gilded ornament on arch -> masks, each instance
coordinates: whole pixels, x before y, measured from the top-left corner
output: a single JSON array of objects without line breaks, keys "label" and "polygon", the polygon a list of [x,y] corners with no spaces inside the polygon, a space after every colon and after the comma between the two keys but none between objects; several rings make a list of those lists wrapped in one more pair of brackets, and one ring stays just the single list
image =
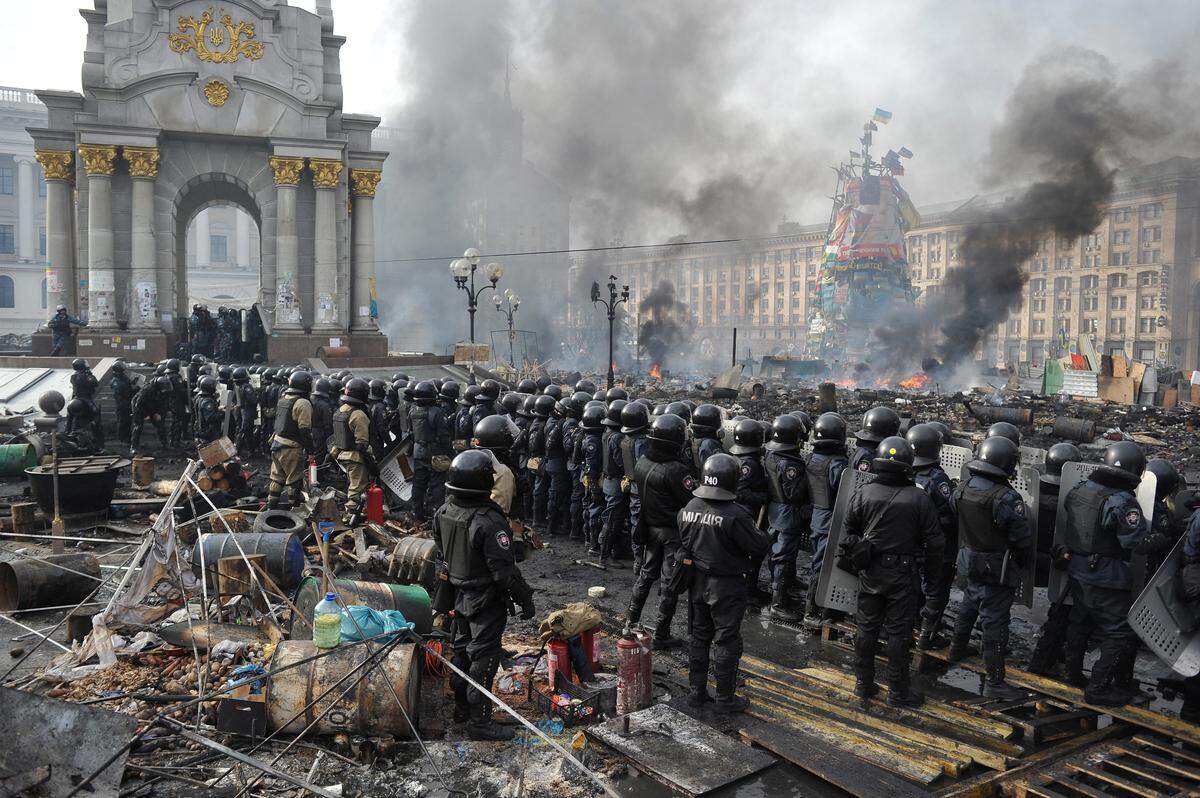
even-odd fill
[{"label": "gilded ornament on arch", "polygon": [[263,56],[264,44],[254,40],[256,32],[254,23],[242,19],[235,23],[228,13],[221,9],[218,24],[214,24],[215,17],[213,7],[209,7],[198,19],[190,15],[180,16],[177,21],[178,33],[168,34],[168,43],[171,50],[179,54],[194,50],[199,60],[214,63],[235,63],[241,57],[251,60],[258,60]]},{"label": "gilded ornament on arch", "polygon": [[344,164],[339,160],[311,158],[308,163],[313,175],[314,185],[319,188],[336,188]]},{"label": "gilded ornament on arch", "polygon": [[84,165],[85,170],[88,175],[113,175],[116,156],[116,147],[112,145],[91,145],[81,144],[78,148],[79,155]]},{"label": "gilded ornament on arch", "polygon": [[144,147],[124,146],[122,149],[123,155],[129,166],[130,175],[134,177],[147,178],[153,178],[157,176],[160,153],[157,147]]},{"label": "gilded ornament on arch", "polygon": [[71,151],[35,150],[35,159],[41,164],[46,180],[72,180],[74,176],[73,161],[74,155]]},{"label": "gilded ornament on arch", "polygon": [[223,106],[230,96],[230,87],[222,81],[217,79],[212,79],[205,84],[202,89],[204,95],[207,101],[211,106],[218,107]]},{"label": "gilded ornament on arch", "polygon": [[373,169],[352,169],[350,174],[352,185],[352,192],[354,196],[374,197],[376,192],[377,187],[382,177],[382,171]]},{"label": "gilded ornament on arch", "polygon": [[304,159],[295,157],[271,156],[268,161],[273,172],[276,185],[287,185],[294,186],[298,185],[300,176],[304,166]]}]

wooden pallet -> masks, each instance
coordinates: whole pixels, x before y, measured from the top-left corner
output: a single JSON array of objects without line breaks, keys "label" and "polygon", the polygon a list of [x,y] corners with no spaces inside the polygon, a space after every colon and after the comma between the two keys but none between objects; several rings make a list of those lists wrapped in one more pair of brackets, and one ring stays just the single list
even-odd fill
[{"label": "wooden pallet", "polygon": [[1095,710],[1077,707],[1067,702],[1043,697],[1031,697],[1014,701],[1002,702],[990,702],[976,705],[988,710],[995,718],[1009,722],[1021,730],[1026,744],[1037,745],[1064,740],[1095,729],[1099,715]]},{"label": "wooden pallet", "polygon": [[1110,798],[1117,796],[1132,798],[1178,798],[1200,794],[1200,756],[1169,739],[1160,735],[1142,734],[1127,740],[1100,744],[1063,760],[1034,775],[1013,781],[1010,793],[1017,798]]}]

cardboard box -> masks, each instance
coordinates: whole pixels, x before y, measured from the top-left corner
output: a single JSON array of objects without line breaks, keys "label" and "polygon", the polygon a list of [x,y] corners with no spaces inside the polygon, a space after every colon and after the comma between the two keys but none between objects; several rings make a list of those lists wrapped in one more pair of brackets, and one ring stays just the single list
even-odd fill
[{"label": "cardboard box", "polygon": [[237,456],[237,449],[228,437],[223,436],[199,449],[200,458],[206,467],[211,467],[223,464]]}]

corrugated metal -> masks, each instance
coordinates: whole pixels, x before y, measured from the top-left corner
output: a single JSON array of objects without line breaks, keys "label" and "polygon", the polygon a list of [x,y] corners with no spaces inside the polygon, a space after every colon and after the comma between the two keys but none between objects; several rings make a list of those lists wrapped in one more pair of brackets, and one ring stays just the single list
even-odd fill
[{"label": "corrugated metal", "polygon": [[71,394],[70,379],[72,369],[20,368],[0,368],[0,414],[22,414],[38,410],[38,399],[45,391],[56,390],[69,400]]},{"label": "corrugated metal", "polygon": [[1063,376],[1063,387],[1060,394],[1070,396],[1078,396],[1095,398],[1099,397],[1098,384],[1098,372],[1064,369]]}]

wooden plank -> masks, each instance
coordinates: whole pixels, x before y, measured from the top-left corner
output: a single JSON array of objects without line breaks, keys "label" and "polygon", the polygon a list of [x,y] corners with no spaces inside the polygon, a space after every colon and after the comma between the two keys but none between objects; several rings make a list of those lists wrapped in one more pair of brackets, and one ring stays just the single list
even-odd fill
[{"label": "wooden plank", "polygon": [[1163,785],[1173,793],[1181,793],[1190,789],[1188,785],[1177,779],[1171,778],[1160,772],[1158,768],[1135,757],[1126,757],[1116,756],[1105,761],[1110,768],[1120,769],[1140,778]]},{"label": "wooden plank", "polygon": [[1149,748],[1155,749],[1176,757],[1200,767],[1200,756],[1193,752],[1174,747],[1170,742],[1139,734],[1133,737],[1133,743]]},{"label": "wooden plank", "polygon": [[1143,796],[1143,798],[1168,798],[1167,794],[1119,777],[1104,769],[1096,764],[1090,767],[1074,762],[1065,763],[1066,770],[1086,775],[1105,782],[1133,794]]},{"label": "wooden plank", "polygon": [[[1021,688],[1052,696],[1077,705],[1086,707],[1136,726],[1195,745],[1200,746],[1200,726],[1142,707],[1133,706],[1109,707],[1089,704],[1086,700],[1082,689],[1073,687],[1049,678],[1039,676],[1014,668],[1009,668],[1006,673],[1006,681]],[[957,662],[957,666],[978,673],[984,673],[985,669],[979,657],[973,657]],[[946,650],[925,652],[938,659],[946,660]]]},{"label": "wooden plank", "polygon": [[[746,748],[708,726],[664,704],[658,705],[586,729],[587,735],[630,759],[635,766],[672,788],[694,796],[704,795],[762,770],[777,761],[764,752]],[[628,722],[629,732],[624,731]]]},{"label": "wooden plank", "polygon": [[744,740],[768,750],[799,768],[858,798],[916,798],[927,794],[923,790],[865,759],[842,750],[809,733],[794,729],[785,730],[777,725],[756,721],[738,732]]},{"label": "wooden plank", "polygon": [[1194,768],[1151,753],[1131,745],[1122,745],[1120,750],[1151,764],[1163,770],[1176,774],[1193,781],[1200,782],[1200,769]]},{"label": "wooden plank", "polygon": [[949,750],[994,770],[1008,769],[1008,758],[995,752],[962,742],[942,734],[935,734],[876,715],[874,706],[869,712],[827,700],[814,692],[798,692],[751,675],[746,684],[753,683],[792,702],[813,706],[821,711],[868,728],[872,728],[929,748],[934,751]]},{"label": "wooden plank", "polygon": [[[816,712],[774,700],[772,696],[749,688],[746,693],[756,700],[761,709],[751,716],[790,724],[801,730],[819,734],[822,738],[834,743],[848,745],[851,750],[857,748],[884,767],[894,769],[894,760],[898,759],[908,765],[907,771],[893,770],[901,775],[928,784],[948,770],[945,761],[926,750],[890,736],[872,732],[822,715]],[[768,717],[763,712],[772,712]]]},{"label": "wooden plank", "polygon": [[1112,798],[1111,795],[1088,785],[1075,781],[1060,782],[1056,780],[1052,780],[1037,786],[1041,788],[1058,786],[1062,786],[1074,793],[1078,793],[1086,798]]}]

